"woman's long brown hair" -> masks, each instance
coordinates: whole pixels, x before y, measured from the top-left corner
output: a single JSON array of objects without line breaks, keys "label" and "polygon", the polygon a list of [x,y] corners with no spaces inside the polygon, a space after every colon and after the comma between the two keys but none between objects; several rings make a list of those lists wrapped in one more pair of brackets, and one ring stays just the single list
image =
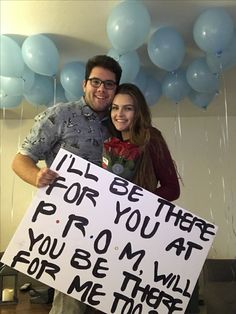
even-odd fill
[{"label": "woman's long brown hair", "polygon": [[[155,153],[156,163],[161,162],[161,158],[163,161],[163,154],[162,150],[163,144],[166,145],[166,144],[160,132],[152,132],[151,114],[148,106],[144,96],[140,90],[136,85],[129,83],[125,83],[120,85],[117,89],[116,94],[123,94],[128,95],[132,98],[134,105],[135,109],[134,118],[132,125],[130,129],[130,142],[139,146],[141,151],[141,157],[137,169],[135,176],[132,181],[136,184],[152,192],[154,192],[157,186],[157,181],[153,167],[151,155],[151,143],[154,142],[155,144]],[[116,131],[112,123],[110,123],[112,134],[117,137],[121,137],[121,133]]]}]

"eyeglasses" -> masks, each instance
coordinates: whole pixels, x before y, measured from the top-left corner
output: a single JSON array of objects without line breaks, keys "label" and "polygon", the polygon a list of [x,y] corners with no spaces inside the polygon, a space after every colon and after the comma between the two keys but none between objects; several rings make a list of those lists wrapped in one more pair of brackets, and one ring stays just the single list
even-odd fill
[{"label": "eyeglasses", "polygon": [[91,85],[95,88],[99,88],[101,85],[102,84],[104,85],[105,89],[112,90],[116,87],[117,83],[111,80],[106,80],[104,81],[98,78],[89,78],[88,81],[90,81]]}]

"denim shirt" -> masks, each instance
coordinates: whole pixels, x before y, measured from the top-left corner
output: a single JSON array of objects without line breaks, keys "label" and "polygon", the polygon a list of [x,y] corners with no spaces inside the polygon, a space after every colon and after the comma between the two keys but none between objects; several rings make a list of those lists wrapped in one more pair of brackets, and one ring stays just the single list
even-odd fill
[{"label": "denim shirt", "polygon": [[105,124],[105,120],[101,121],[98,116],[85,102],[83,96],[79,101],[57,104],[49,108],[35,118],[35,122],[29,134],[25,139],[21,147],[20,152],[22,154],[31,157],[36,163],[40,160],[44,160],[49,168],[60,148],[63,148],[89,161],[98,165],[101,165],[102,148],[104,140],[108,138],[109,134]]}]

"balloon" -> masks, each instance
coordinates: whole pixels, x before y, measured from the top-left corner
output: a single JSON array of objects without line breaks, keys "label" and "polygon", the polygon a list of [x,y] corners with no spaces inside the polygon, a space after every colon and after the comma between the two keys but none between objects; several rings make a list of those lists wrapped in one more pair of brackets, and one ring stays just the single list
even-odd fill
[{"label": "balloon", "polygon": [[171,72],[166,74],[162,83],[162,92],[164,96],[173,101],[177,103],[185,97],[189,93],[191,89],[187,81],[186,76],[186,72],[183,70],[178,70],[175,72]]},{"label": "balloon", "polygon": [[121,83],[130,82],[135,78],[138,73],[140,66],[140,60],[138,55],[136,51],[131,51],[127,53],[120,55],[114,48],[110,49],[107,55],[115,59],[120,65],[122,69]]},{"label": "balloon", "polygon": [[207,10],[202,13],[198,18],[194,24],[193,32],[193,36],[196,43],[203,51],[213,53],[221,53],[230,43],[233,37],[234,29],[234,24],[233,20],[227,12],[223,8],[219,8],[215,7]]},{"label": "balloon", "polygon": [[83,93],[83,82],[85,78],[85,67],[84,63],[77,61],[73,61],[75,62],[66,63],[61,71],[60,78],[61,83],[65,90],[66,91],[75,96],[80,97]]},{"label": "balloon", "polygon": [[193,90],[189,93],[189,95],[188,96],[192,103],[197,106],[201,108],[202,108],[206,109],[210,103],[213,99],[216,94],[217,93],[200,93]]},{"label": "balloon", "polygon": [[32,87],[34,80],[34,73],[25,66],[24,71],[20,78],[16,77],[12,77],[0,76],[0,84],[1,88],[5,93],[6,95],[11,96],[16,96],[23,95],[23,93],[27,91]]},{"label": "balloon", "polygon": [[219,88],[219,77],[211,72],[204,58],[196,58],[188,67],[186,73],[187,80],[190,86],[196,91],[203,93],[217,92]]},{"label": "balloon", "polygon": [[[56,86],[56,96],[55,103],[59,103],[63,102],[61,103],[67,102],[67,99],[65,95],[65,91],[61,84],[59,83],[57,83]],[[50,106],[54,105],[54,98],[53,101],[50,102],[48,106]],[[54,97],[55,95],[55,90],[54,92]]]},{"label": "balloon", "polygon": [[145,39],[149,32],[151,24],[151,21],[149,13],[145,6],[141,2],[129,1],[124,1],[115,6],[110,15],[107,22],[107,31],[108,37],[111,43],[115,50],[122,54],[131,51],[135,50],[139,47],[144,43]]},{"label": "balloon", "polygon": [[24,70],[22,76],[23,82],[24,80],[23,92],[25,92],[29,91],[32,87],[34,83],[35,77],[35,73],[25,65]]},{"label": "balloon", "polygon": [[236,31],[234,35],[234,36],[229,46],[219,55],[211,53],[206,54],[206,61],[212,73],[220,73],[224,70],[236,65]]},{"label": "balloon", "polygon": [[22,95],[20,96],[12,96],[4,95],[4,94],[0,92],[0,108],[13,108],[19,106],[22,101],[23,97]]},{"label": "balloon", "polygon": [[38,34],[27,37],[23,43],[22,48],[22,55],[25,62],[29,68],[38,74],[49,76],[55,75],[58,69],[59,61],[59,54],[57,49],[55,45],[47,36],[41,34]]},{"label": "balloon", "polygon": [[155,105],[158,101],[162,93],[161,89],[161,85],[159,81],[153,77],[149,75],[147,81],[147,87],[144,94],[145,97],[148,105],[151,106]]},{"label": "balloon", "polygon": [[12,77],[19,77],[22,75],[24,68],[24,63],[21,52],[20,46],[12,39],[4,35],[0,35],[0,74],[1,76]]},{"label": "balloon", "polygon": [[80,99],[83,94],[81,91],[81,95],[76,96],[67,91],[65,91],[65,96],[68,101],[76,101]]},{"label": "balloon", "polygon": [[151,60],[154,64],[165,70],[169,71],[173,71],[177,69],[182,64],[185,54],[185,47],[184,42],[180,34],[172,27],[162,27],[154,32],[148,42],[148,53]]},{"label": "balloon", "polygon": [[24,81],[22,78],[10,77],[1,76],[0,78],[0,82],[1,90],[3,90],[7,96],[18,96],[23,94]]},{"label": "balloon", "polygon": [[139,88],[143,93],[144,94],[147,87],[147,75],[143,69],[141,67],[138,73],[133,81],[133,84],[137,85]]},{"label": "balloon", "polygon": [[28,102],[34,105],[43,105],[47,106],[53,99],[54,93],[53,83],[52,79],[46,76],[35,74],[35,78],[34,83],[32,87],[29,91],[24,94],[25,97]]}]

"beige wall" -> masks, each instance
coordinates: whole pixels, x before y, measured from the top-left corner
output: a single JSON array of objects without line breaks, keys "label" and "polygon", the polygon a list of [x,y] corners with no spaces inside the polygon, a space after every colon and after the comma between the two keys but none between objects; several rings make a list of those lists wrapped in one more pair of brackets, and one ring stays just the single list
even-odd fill
[{"label": "beige wall", "polygon": [[[180,199],[176,201],[178,205],[218,225],[219,230],[211,251],[209,255],[214,258],[236,258],[236,213],[235,206],[236,184],[236,168],[235,164],[236,148],[236,117],[221,118],[217,117],[200,117],[182,118],[177,116],[170,118],[153,118],[154,123],[162,132],[168,143],[183,180]],[[11,161],[17,150],[18,145],[31,127],[33,120],[9,120],[2,118],[1,123],[0,145],[1,151],[1,205],[0,228],[0,251],[4,250],[28,207],[35,192],[34,188],[20,180],[11,170]]]}]

